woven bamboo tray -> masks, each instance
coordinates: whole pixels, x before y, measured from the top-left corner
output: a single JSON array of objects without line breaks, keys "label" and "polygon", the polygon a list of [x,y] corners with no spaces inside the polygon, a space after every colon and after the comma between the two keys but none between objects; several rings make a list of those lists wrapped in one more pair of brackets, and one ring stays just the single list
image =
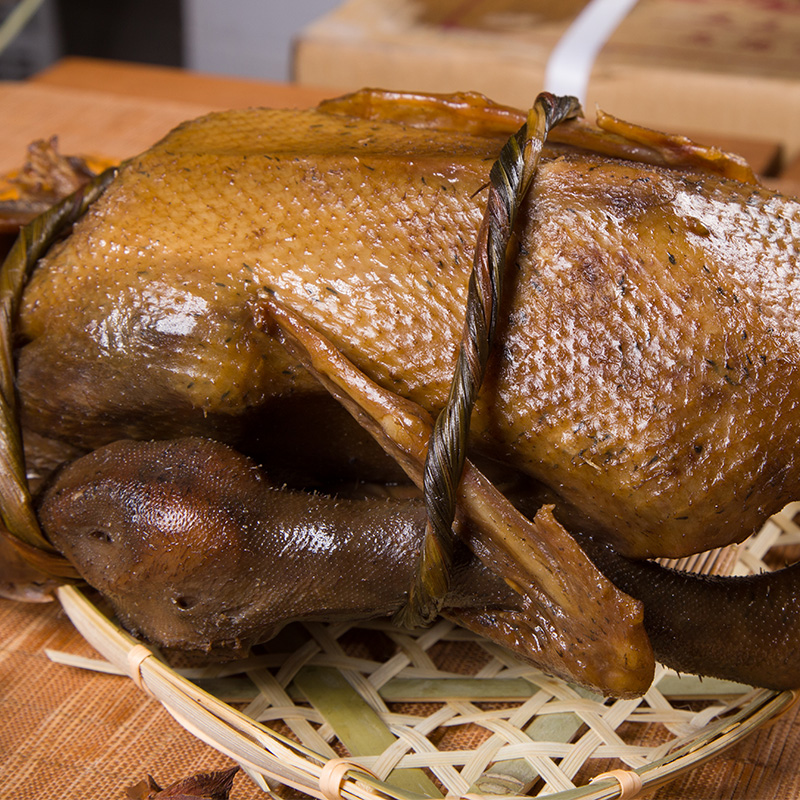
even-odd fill
[{"label": "woven bamboo tray", "polygon": [[[679,675],[659,666],[654,684],[641,699],[608,701],[523,665],[495,645],[443,621],[412,636],[381,621],[359,626],[310,624],[289,631],[249,659],[231,664],[183,668],[168,664],[161,655],[131,637],[75,586],[59,589],[59,598],[71,621],[108,664],[50,652],[51,658],[77,666],[127,674],[190,732],[239,763],[265,794],[285,796],[295,790],[315,797],[369,800],[450,797],[547,797],[553,800],[625,798],[667,782],[728,748],[787,710],[796,693],[759,690],[728,682]],[[800,506],[797,502],[770,519],[761,531],[741,546],[710,552],[680,565],[685,569],[726,574],[746,574],[765,569],[771,549],[800,544],[800,528],[792,521]]]}]

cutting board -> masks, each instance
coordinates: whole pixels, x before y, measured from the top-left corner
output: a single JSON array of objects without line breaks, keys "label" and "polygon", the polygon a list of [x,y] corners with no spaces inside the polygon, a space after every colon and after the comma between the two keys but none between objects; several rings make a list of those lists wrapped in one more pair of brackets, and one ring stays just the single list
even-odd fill
[{"label": "cutting board", "polygon": [[20,166],[24,159],[27,146],[32,141],[57,135],[61,152],[67,154],[88,154],[118,159],[134,155],[146,148],[182,121],[202,115],[210,110],[209,106],[168,100],[151,100],[113,95],[102,92],[57,88],[29,83],[0,83],[0,119],[10,121],[0,127],[0,173]]}]

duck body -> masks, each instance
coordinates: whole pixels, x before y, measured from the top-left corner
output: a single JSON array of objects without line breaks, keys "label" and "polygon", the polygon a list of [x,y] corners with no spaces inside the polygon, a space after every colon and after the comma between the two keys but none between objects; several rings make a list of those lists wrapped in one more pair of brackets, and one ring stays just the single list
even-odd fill
[{"label": "duck body", "polygon": [[[435,412],[445,403],[460,336],[467,286],[489,171],[504,139],[494,130],[466,133],[308,111],[253,110],[216,114],[182,125],[141,156],[131,159],[70,235],[42,260],[26,289],[19,318],[18,384],[25,430],[87,449],[118,439],[201,434],[285,463],[305,460],[324,469],[392,476],[392,467],[286,351],[273,331],[258,322],[260,300],[272,295],[307,320],[377,383]],[[796,494],[799,465],[793,451],[800,431],[799,203],[756,186],[702,173],[651,166],[563,148],[546,154],[520,218],[495,353],[472,422],[473,450],[539,481],[552,491],[560,519],[577,521],[630,557],[680,556],[743,539]]]}]

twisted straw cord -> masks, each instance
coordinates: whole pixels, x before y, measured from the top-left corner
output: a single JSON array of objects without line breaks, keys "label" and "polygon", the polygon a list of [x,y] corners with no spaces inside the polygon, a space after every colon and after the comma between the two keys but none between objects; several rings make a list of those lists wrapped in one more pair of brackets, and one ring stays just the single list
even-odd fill
[{"label": "twisted straw cord", "polygon": [[491,170],[489,195],[477,242],[469,283],[465,318],[456,365],[447,402],[437,419],[429,443],[424,475],[424,492],[428,518],[426,532],[407,604],[397,613],[396,622],[406,628],[429,624],[438,613],[449,587],[449,572],[454,546],[453,522],[455,515],[457,490],[465,460],[471,413],[483,380],[494,339],[509,244],[519,210],[534,176],[546,137],[555,125],[580,114],[580,106],[575,98],[542,93],[537,98],[524,125],[507,142]]},{"label": "twisted straw cord", "polygon": [[[33,509],[27,483],[15,392],[15,373],[12,348],[13,329],[24,287],[37,261],[63,232],[80,218],[95,199],[100,196],[116,174],[116,169],[109,169],[21,229],[17,239],[0,270],[0,512],[7,530],[19,540],[46,553],[52,553],[53,549],[40,531]],[[51,563],[56,576],[69,577],[71,570],[61,571],[54,558]]]}]

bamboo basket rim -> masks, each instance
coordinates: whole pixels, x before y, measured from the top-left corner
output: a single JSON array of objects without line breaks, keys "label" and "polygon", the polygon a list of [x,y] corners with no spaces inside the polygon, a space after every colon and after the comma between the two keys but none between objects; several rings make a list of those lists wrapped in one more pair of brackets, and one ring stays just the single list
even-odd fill
[{"label": "bamboo basket rim", "polygon": [[[260,665],[255,659],[216,670],[219,675],[247,674],[258,688],[247,709],[257,708],[265,721],[301,720],[292,728],[299,741],[254,719],[200,686],[202,670],[184,675],[106,616],[80,588],[65,585],[58,590],[58,600],[79,632],[109,663],[87,663],[62,654],[48,653],[55,661],[126,675],[160,703],[187,731],[240,764],[257,786],[273,797],[276,783],[322,800],[422,800],[443,795],[481,800],[546,797],[550,800],[607,800],[632,797],[663,784],[719,754],[788,710],[799,694],[732,686],[726,682],[706,681],[708,705],[698,711],[677,710],[660,690],[660,681],[676,683],[675,675],[659,666],[655,684],[641,700],[625,701],[590,697],[507,656],[500,656],[501,668],[495,675],[478,675],[480,681],[522,679],[531,683],[530,697],[520,698],[518,708],[539,706],[535,712],[491,718],[477,714],[483,698],[442,701],[430,714],[401,725],[392,714],[384,715],[395,742],[380,755],[368,756],[335,753],[324,739],[335,741],[339,732],[313,704],[295,705],[286,691],[304,665],[318,666],[350,681],[371,713],[383,705],[375,684],[352,678],[360,665],[340,652],[335,638],[356,627],[393,632],[390,623],[381,621],[352,626],[344,624],[311,624],[309,641],[294,652]],[[800,503],[794,503],[768,520],[763,529],[742,545],[713,551],[682,565],[694,570],[746,574],[764,568],[763,556],[773,545],[800,544],[800,528],[794,522]],[[527,760],[545,785],[539,794],[482,792],[466,785],[475,781],[459,777],[475,752],[483,750],[484,774],[494,765]],[[468,756],[438,751],[425,736],[440,724],[453,727],[462,719],[483,725],[491,732]],[[575,716],[584,732],[557,742],[538,741],[526,733],[531,721],[559,714]],[[629,745],[616,733],[623,724],[636,722],[673,728],[672,737],[648,747]],[[414,635],[395,632],[410,649],[422,648],[454,629],[456,639],[472,644],[482,639],[443,621]],[[426,792],[393,783],[395,775],[422,771],[437,777],[436,791]],[[613,758],[621,763],[617,770],[600,770],[581,785],[571,781],[596,757],[602,764]],[[386,678],[393,672],[386,666],[396,655],[373,667]],[[697,681],[685,676],[682,680],[695,692]],[[559,768],[569,760],[568,775]],[[546,702],[539,698],[543,691],[551,697]],[[486,648],[500,649],[486,641]]]}]

